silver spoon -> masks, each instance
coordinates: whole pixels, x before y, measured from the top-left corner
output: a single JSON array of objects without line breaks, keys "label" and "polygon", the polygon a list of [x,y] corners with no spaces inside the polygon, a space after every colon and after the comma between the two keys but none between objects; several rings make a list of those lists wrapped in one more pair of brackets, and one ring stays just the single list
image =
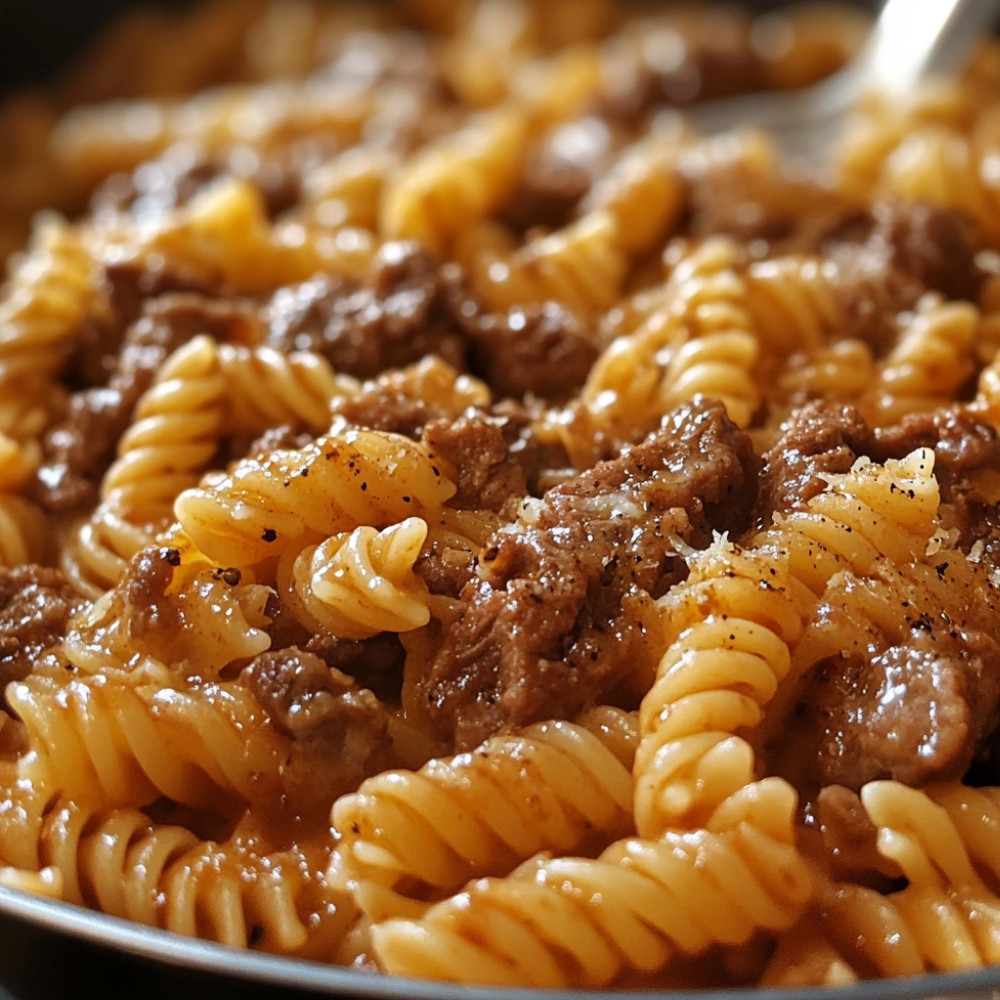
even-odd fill
[{"label": "silver spoon", "polygon": [[771,132],[780,149],[793,159],[819,163],[825,162],[840,132],[845,115],[863,93],[871,91],[903,95],[924,77],[958,70],[977,39],[996,25],[1000,9],[1000,0],[885,0],[867,44],[858,56],[840,71],[816,85],[796,91],[755,93],[702,103],[685,110],[686,115],[700,133],[711,135],[751,125]]}]

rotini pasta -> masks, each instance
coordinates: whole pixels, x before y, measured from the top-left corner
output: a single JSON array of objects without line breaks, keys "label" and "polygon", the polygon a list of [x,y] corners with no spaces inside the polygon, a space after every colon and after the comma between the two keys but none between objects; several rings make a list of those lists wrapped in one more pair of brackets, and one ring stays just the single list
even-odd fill
[{"label": "rotini pasta", "polygon": [[4,286],[0,315],[0,385],[14,387],[27,381],[49,378],[57,373],[66,361],[75,330],[95,305],[95,294],[91,276],[93,263],[82,235],[58,216],[47,216],[40,221],[31,246],[22,257],[18,258]]},{"label": "rotini pasta", "polygon": [[[754,796],[768,800],[769,820],[763,828],[745,816],[729,827],[685,833],[671,831],[658,841],[626,840],[611,846],[596,860],[542,857],[527,862],[506,880],[484,879],[473,883],[462,893],[433,907],[419,920],[390,919],[372,929],[377,954],[390,971],[444,979],[460,979],[499,984],[527,983],[538,986],[602,985],[612,980],[623,965],[649,972],[678,952],[699,955],[715,942],[739,944],[757,928],[783,929],[793,923],[809,895],[810,880],[805,864],[789,842],[791,790],[771,785]],[[595,891],[611,898],[606,906],[595,908],[588,904]]]},{"label": "rotini pasta", "polygon": [[[185,804],[203,807],[216,800],[220,793],[245,797],[268,796],[268,791],[260,787],[260,776],[274,771],[268,762],[283,752],[278,738],[257,741],[251,749],[238,735],[260,708],[246,693],[221,687],[187,691],[152,686],[146,690],[102,674],[65,683],[38,677],[14,687],[10,693],[11,704],[46,757],[54,784],[77,802],[98,807],[147,805],[163,794]],[[62,752],[70,744],[75,748],[72,756]]]},{"label": "rotini pasta", "polygon": [[365,526],[333,536],[320,544],[304,549],[295,560],[292,572],[293,605],[317,631],[325,629],[335,636],[352,639],[366,638],[384,631],[403,632],[426,625],[430,617],[427,589],[412,571],[427,536],[427,523],[415,516],[379,531],[375,527]]},{"label": "rotini pasta", "polygon": [[416,239],[433,249],[443,249],[464,227],[481,219],[502,202],[513,185],[526,137],[524,122],[515,114],[501,110],[484,116],[468,126],[467,130],[425,150],[403,167],[389,183],[383,197],[379,231],[389,238]]},{"label": "rotini pasta", "polygon": [[428,453],[402,436],[376,432],[350,431],[324,436],[300,451],[279,452],[262,462],[248,461],[223,481],[182,492],[174,505],[178,521],[202,551],[219,562],[234,565],[253,563],[343,527],[389,525],[410,514],[432,511],[449,497],[455,488]]},{"label": "rotini pasta", "polygon": [[542,237],[517,249],[505,259],[484,253],[472,266],[474,285],[489,305],[499,310],[557,300],[588,316],[611,306],[619,296],[626,273],[627,261],[619,245],[618,224],[609,211],[598,211],[585,216],[565,229]]},{"label": "rotini pasta", "polygon": [[[610,839],[628,827],[631,810],[630,746],[634,741],[634,722],[619,711],[592,712],[577,723],[538,724],[512,736],[492,738],[475,751],[446,760],[433,760],[416,772],[388,772],[363,783],[356,793],[340,798],[333,809],[333,824],[342,831],[334,856],[331,879],[382,884],[402,892],[411,884],[432,886],[438,893],[455,891],[471,878],[504,873],[541,850],[569,852]],[[504,773],[510,768],[531,779],[535,792],[525,800],[517,783]],[[448,827],[440,827],[441,815],[451,816]]]},{"label": "rotini pasta", "polygon": [[[997,861],[989,842],[998,819],[995,789],[979,790],[945,784],[918,791],[894,782],[873,782],[861,789],[864,806],[878,830],[879,850],[899,864],[910,884],[886,895],[871,888],[832,882],[824,883],[818,899],[823,911],[817,922],[828,952],[820,962],[827,967],[826,977],[851,982],[874,971],[881,975],[896,976],[979,967],[997,961],[997,924],[1000,908],[997,898]],[[769,965],[767,980],[774,985],[792,983],[796,964],[792,957],[802,947],[791,942]],[[798,963],[817,962],[816,958],[801,957]]]},{"label": "rotini pasta", "polygon": [[[261,950],[289,954],[308,954],[322,946],[333,925],[349,926],[354,913],[347,901],[312,884],[303,871],[309,851],[276,851],[262,855],[237,836],[224,844],[205,843],[184,827],[152,823],[144,812],[121,807],[89,814],[75,804],[56,804],[46,816],[41,837],[45,871],[58,871],[62,884],[59,896],[71,902],[88,903],[116,916],[190,936],[199,936],[235,947],[246,947],[253,940]],[[325,910],[325,921],[312,919]]]}]

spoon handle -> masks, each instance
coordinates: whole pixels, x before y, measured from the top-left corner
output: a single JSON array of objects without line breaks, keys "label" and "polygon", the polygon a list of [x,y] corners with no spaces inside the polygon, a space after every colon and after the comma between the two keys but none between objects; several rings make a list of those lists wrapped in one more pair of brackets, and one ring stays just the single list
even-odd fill
[{"label": "spoon handle", "polygon": [[996,27],[1000,10],[1000,0],[886,0],[861,62],[866,86],[893,94],[901,94],[910,89],[924,76],[958,70],[976,39]]}]

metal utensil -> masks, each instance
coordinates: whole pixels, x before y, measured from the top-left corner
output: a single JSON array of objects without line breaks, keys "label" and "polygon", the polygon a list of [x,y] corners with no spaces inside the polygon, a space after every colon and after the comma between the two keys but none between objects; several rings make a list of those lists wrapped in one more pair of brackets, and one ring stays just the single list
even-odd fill
[{"label": "metal utensil", "polygon": [[818,84],[795,91],[761,92],[701,103],[688,109],[688,118],[699,132],[709,135],[749,126],[760,127],[773,135],[780,149],[792,159],[824,163],[839,133],[845,114],[866,91],[903,95],[925,76],[958,70],[976,39],[995,26],[1000,15],[1000,0],[885,0],[866,47],[847,66]]}]

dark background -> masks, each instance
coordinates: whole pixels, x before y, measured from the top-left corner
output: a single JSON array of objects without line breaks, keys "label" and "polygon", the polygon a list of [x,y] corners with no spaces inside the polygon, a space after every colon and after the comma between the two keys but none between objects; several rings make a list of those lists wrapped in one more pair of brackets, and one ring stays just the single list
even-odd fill
[{"label": "dark background", "polygon": [[[51,79],[54,72],[67,63],[88,39],[118,12],[130,6],[140,6],[133,0],[0,0],[0,91],[9,90],[12,86],[39,84]],[[789,0],[744,0],[749,5],[761,11],[786,6]],[[147,0],[146,6],[173,8],[193,5],[193,0]],[[841,0],[872,9],[878,7],[878,0]]]},{"label": "dark background", "polygon": [[[129,0],[0,0],[0,89],[9,89],[16,85],[45,83],[58,68],[64,65],[99,28],[109,22],[116,13],[129,6],[136,6]],[[190,4],[190,0],[161,0],[155,5],[177,7]]]}]

